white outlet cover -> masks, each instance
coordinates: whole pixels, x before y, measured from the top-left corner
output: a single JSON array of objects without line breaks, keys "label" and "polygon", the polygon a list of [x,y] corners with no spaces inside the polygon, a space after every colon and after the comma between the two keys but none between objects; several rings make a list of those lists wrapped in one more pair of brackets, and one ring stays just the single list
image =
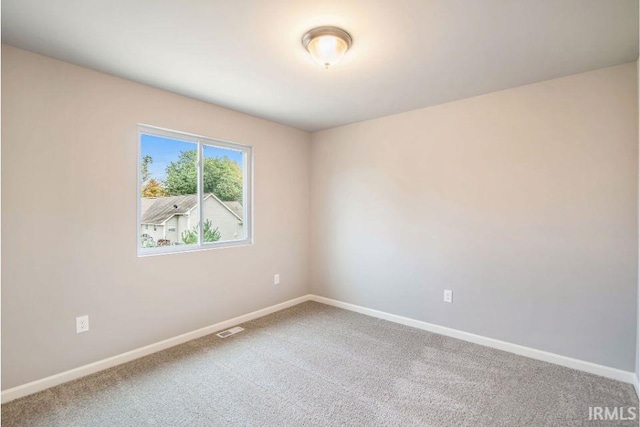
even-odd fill
[{"label": "white outlet cover", "polygon": [[279,285],[280,283],[280,276],[279,274],[275,274],[274,277],[274,285]]},{"label": "white outlet cover", "polygon": [[81,316],[76,318],[76,333],[81,333],[85,332],[89,330],[89,319],[88,315],[84,315],[86,316]]},{"label": "white outlet cover", "polygon": [[448,303],[452,303],[452,290],[444,290],[444,302]]}]

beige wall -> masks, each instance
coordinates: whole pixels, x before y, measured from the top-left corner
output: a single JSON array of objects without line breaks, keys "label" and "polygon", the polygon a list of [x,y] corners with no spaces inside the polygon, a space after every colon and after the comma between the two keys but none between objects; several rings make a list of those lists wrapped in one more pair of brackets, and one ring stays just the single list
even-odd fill
[{"label": "beige wall", "polygon": [[[311,165],[312,292],[328,297],[633,372],[636,342],[638,157],[636,67],[634,63],[549,81],[320,132],[313,135]],[[453,289],[454,304],[443,304],[443,289]]]},{"label": "beige wall", "polygon": [[[635,64],[595,71],[321,132],[313,135],[239,113],[9,47],[3,45],[2,76],[2,389],[8,388],[108,357],[313,291],[321,295],[627,370],[634,370],[637,263],[638,143]],[[254,145],[255,246],[142,258],[136,257],[136,123],[143,123]],[[75,335],[75,316],[90,314],[91,332]],[[454,304],[442,303],[442,289],[454,290]],[[273,273],[281,273],[281,286],[272,286]]]},{"label": "beige wall", "polygon": [[[309,135],[298,130],[5,46],[2,50],[2,384],[3,390],[265,307],[308,292]],[[137,257],[136,198],[137,122],[254,145],[255,245],[144,258]],[[78,336],[75,332],[75,316],[89,314],[91,330]],[[281,273],[281,285],[273,286],[273,273]]]}]

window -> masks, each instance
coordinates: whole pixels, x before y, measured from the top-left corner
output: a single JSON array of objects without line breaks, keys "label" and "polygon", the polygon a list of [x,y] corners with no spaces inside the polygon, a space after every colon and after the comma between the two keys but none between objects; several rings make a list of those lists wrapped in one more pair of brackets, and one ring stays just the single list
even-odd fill
[{"label": "window", "polygon": [[146,126],[139,125],[138,188],[138,255],[178,252],[247,244],[251,243],[251,170],[252,152],[250,146]]}]

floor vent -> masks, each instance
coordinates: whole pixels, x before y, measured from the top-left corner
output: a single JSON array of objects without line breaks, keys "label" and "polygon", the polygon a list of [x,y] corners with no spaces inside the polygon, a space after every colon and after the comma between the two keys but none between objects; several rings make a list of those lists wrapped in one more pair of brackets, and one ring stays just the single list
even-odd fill
[{"label": "floor vent", "polygon": [[217,336],[221,338],[225,338],[238,333],[245,330],[241,327],[235,327],[230,329],[229,329],[216,334]]}]

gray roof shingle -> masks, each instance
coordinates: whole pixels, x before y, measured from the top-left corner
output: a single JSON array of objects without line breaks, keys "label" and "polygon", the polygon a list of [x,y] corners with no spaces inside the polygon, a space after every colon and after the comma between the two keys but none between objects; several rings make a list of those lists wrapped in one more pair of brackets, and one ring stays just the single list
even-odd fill
[{"label": "gray roof shingle", "polygon": [[[179,196],[172,196],[153,198],[154,202],[148,205],[147,209],[142,211],[142,216],[141,223],[146,224],[161,224],[175,214],[185,214],[197,204],[197,195],[181,195]],[[143,202],[141,207],[144,208],[144,205],[148,202]]]},{"label": "gray roof shingle", "polygon": [[241,219],[243,218],[243,207],[241,203],[236,201],[222,201],[223,204],[234,213]]},{"label": "gray roof shingle", "polygon": [[[197,195],[182,195],[178,196],[171,196],[152,198],[141,198],[141,224],[152,224],[159,225],[163,223],[173,215],[184,215],[197,205]],[[217,200],[225,206],[241,220],[243,216],[243,208],[241,202],[233,201],[222,202],[214,194],[207,194],[207,197],[212,197]]]}]

